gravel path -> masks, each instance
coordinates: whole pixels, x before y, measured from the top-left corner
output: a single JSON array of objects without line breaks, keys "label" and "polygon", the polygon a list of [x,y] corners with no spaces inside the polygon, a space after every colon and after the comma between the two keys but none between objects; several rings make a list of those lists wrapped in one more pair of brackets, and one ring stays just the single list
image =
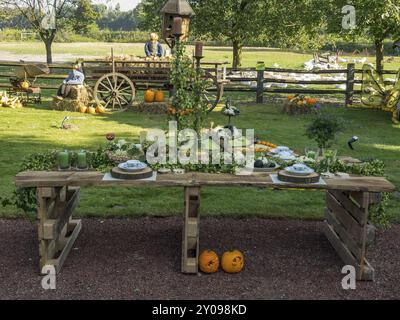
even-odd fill
[{"label": "gravel path", "polygon": [[241,274],[229,275],[221,271],[213,275],[181,275],[180,270],[181,242],[181,218],[170,218],[112,219],[108,220],[84,219],[81,234],[57,279],[57,291],[42,291],[38,271],[38,248],[36,229],[30,222],[21,220],[0,220],[0,299],[196,299],[400,299],[400,224],[390,230],[379,234],[377,242],[369,251],[369,260],[376,269],[377,274],[375,283],[358,283],[357,290],[349,292],[341,289],[341,262],[323,235],[321,222],[283,221],[256,219],[241,220],[204,218],[201,223],[201,248],[215,249],[220,255],[224,250],[237,248],[245,252],[246,268]]}]

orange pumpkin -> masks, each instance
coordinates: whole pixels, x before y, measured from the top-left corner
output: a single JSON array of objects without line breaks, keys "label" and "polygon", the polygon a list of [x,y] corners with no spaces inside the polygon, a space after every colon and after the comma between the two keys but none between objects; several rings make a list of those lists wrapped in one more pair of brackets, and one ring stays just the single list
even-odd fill
[{"label": "orange pumpkin", "polygon": [[155,94],[155,101],[161,103],[165,101],[164,94],[162,90],[158,90]]},{"label": "orange pumpkin", "polygon": [[217,272],[219,267],[219,260],[218,256],[214,251],[206,250],[207,251],[203,251],[199,257],[199,267],[202,272],[209,274]]},{"label": "orange pumpkin", "polygon": [[244,266],[244,257],[243,255],[240,251],[236,250],[234,251],[229,251],[224,253],[221,260],[221,265],[223,270],[228,273],[237,273],[241,272]]},{"label": "orange pumpkin", "polygon": [[147,89],[149,90],[146,90],[144,97],[144,99],[146,103],[150,103],[154,102],[156,93],[151,89]]},{"label": "orange pumpkin", "polygon": [[87,109],[87,113],[92,114],[96,114],[96,109],[93,107],[88,107]]},{"label": "orange pumpkin", "polygon": [[307,98],[306,100],[308,105],[315,105],[317,102],[318,101],[314,98]]},{"label": "orange pumpkin", "polygon": [[294,99],[294,96],[293,95],[289,95],[287,98],[287,99],[289,102]]},{"label": "orange pumpkin", "polygon": [[100,114],[105,113],[105,108],[103,106],[99,105],[97,105],[95,111],[95,112]]},{"label": "orange pumpkin", "polygon": [[82,103],[79,107],[79,112],[82,113],[86,113],[88,108],[84,105]]}]

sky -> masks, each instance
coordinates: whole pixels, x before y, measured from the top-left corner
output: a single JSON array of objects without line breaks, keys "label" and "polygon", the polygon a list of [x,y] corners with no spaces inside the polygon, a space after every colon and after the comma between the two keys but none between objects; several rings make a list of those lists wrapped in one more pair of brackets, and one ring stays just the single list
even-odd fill
[{"label": "sky", "polygon": [[123,11],[127,11],[132,9],[135,8],[140,1],[141,0],[95,0],[92,2],[99,3],[112,4],[113,8],[118,3],[120,4],[122,12]]}]

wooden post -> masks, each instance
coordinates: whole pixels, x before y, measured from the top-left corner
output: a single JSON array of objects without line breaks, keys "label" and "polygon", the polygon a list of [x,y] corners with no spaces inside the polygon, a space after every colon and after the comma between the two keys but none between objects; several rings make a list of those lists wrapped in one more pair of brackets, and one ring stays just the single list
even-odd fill
[{"label": "wooden post", "polygon": [[193,274],[198,273],[199,240],[199,218],[200,196],[200,187],[185,187],[184,192],[184,223],[183,230],[182,253],[182,273],[188,273]]},{"label": "wooden post", "polygon": [[80,188],[57,187],[55,188],[37,188],[38,215],[39,225],[38,223],[39,244],[40,266],[40,272],[45,265],[53,265],[57,273],[59,273],[81,230],[81,220],[72,220],[72,214],[79,201]]},{"label": "wooden post", "polygon": [[349,193],[341,191],[336,191],[332,190],[327,192],[326,202],[327,206],[326,213],[326,219],[324,227],[325,234],[329,241],[345,264],[354,266],[356,270],[357,280],[374,281],[374,270],[367,260],[366,255],[368,244],[368,234],[369,230],[368,223],[368,210],[370,202],[369,193]]},{"label": "wooden post", "polygon": [[264,84],[264,70],[258,70],[257,73],[257,90],[256,103],[258,104],[262,104],[263,102]]},{"label": "wooden post", "polygon": [[347,77],[346,82],[347,80],[346,87],[346,97],[345,106],[348,107],[352,105],[353,104],[354,92],[355,71],[355,64],[353,63],[347,65]]}]

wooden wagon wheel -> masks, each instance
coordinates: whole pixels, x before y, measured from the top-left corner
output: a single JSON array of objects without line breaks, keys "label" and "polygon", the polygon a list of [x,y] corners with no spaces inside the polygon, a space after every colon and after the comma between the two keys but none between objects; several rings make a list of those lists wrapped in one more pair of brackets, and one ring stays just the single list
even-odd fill
[{"label": "wooden wagon wheel", "polygon": [[224,92],[224,84],[228,82],[227,81],[221,80],[216,76],[207,71],[205,75],[206,79],[210,81],[211,84],[212,82],[212,86],[216,88],[216,92],[215,94],[208,91],[204,92],[204,97],[208,104],[208,112],[212,112],[215,109],[222,99]]},{"label": "wooden wagon wheel", "polygon": [[108,110],[113,110],[117,109],[124,110],[128,108],[132,103],[135,97],[136,92],[134,84],[128,77],[123,74],[117,73],[110,73],[101,77],[97,82],[94,88],[94,96],[97,103],[102,105]]}]

